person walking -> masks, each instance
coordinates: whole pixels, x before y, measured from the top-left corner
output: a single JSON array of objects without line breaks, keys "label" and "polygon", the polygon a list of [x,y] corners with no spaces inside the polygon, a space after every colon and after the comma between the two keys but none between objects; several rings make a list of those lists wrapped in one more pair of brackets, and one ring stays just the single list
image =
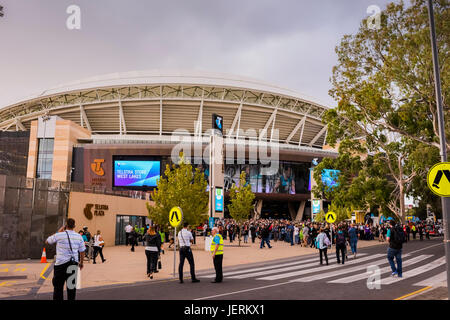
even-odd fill
[{"label": "person walking", "polygon": [[413,240],[416,240],[417,229],[415,224],[413,224],[411,228],[411,229],[413,236]]},{"label": "person walking", "polygon": [[418,227],[419,234],[420,240],[421,241],[423,241],[423,226],[421,223]]},{"label": "person walking", "polygon": [[308,243],[309,234],[309,230],[308,225],[304,224],[306,225],[304,226],[302,232],[303,230],[303,237],[304,243],[304,247],[307,247]]},{"label": "person walking", "polygon": [[328,265],[328,261],[327,250],[331,243],[325,232],[323,228],[321,228],[320,231],[319,235],[316,237],[316,241],[315,245],[318,250],[319,248],[320,261],[320,265],[323,265],[323,255],[327,266]]},{"label": "person walking", "polygon": [[250,227],[250,233],[252,241],[252,243],[255,243],[256,235],[256,228],[254,224],[253,223]]},{"label": "person walking", "polygon": [[262,226],[261,234],[261,238],[260,249],[262,249],[265,245],[263,244],[267,243],[267,246],[270,248],[272,248],[270,244],[269,236],[270,234],[269,227],[267,226]]},{"label": "person walking", "polygon": [[99,253],[102,260],[102,264],[103,263],[107,260],[105,258],[104,260],[103,252],[102,252],[104,245],[104,241],[101,235],[101,234],[100,230],[97,230],[97,233],[94,237],[94,247],[93,264],[97,264],[96,263],[95,259]]},{"label": "person walking", "polygon": [[248,226],[246,223],[243,228],[243,231],[244,243],[248,243],[249,231]]},{"label": "person walking", "polygon": [[127,247],[130,243],[130,236],[133,229],[133,228],[129,222],[127,226],[125,226],[126,240],[126,245]]},{"label": "person walking", "polygon": [[137,231],[133,228],[130,233],[129,237],[129,241],[131,245],[131,252],[134,252],[135,250],[135,248],[133,247],[137,246],[138,236],[138,235]]},{"label": "person walking", "polygon": [[296,224],[294,227],[294,242],[295,244],[299,244],[300,242],[299,232],[299,228]]},{"label": "person walking", "polygon": [[[387,254],[387,258],[392,270],[392,276],[398,276],[400,279],[402,276],[402,247],[404,242],[406,242],[406,238],[405,234],[400,226],[396,226],[395,220],[391,220],[390,223],[391,226],[387,232],[387,240],[389,243]],[[397,267],[394,262],[394,258],[396,259]]]},{"label": "person walking", "polygon": [[338,230],[335,237],[336,249],[336,255],[337,263],[339,264],[341,263],[340,258],[340,254],[341,252],[342,260],[342,264],[344,264],[345,260],[346,239],[343,229],[341,225],[338,229]]},{"label": "person walking", "polygon": [[[357,251],[357,243],[358,239],[357,230],[354,225],[353,223],[352,223],[348,231],[349,237],[349,241],[352,253],[354,255],[354,259],[356,259]],[[381,235],[381,232],[380,233]]]},{"label": "person walking", "polygon": [[219,283],[223,281],[223,274],[222,270],[223,258],[223,237],[218,233],[218,229],[219,228],[215,227],[212,230],[212,237],[213,237],[210,249],[216,274],[216,276],[212,283]]},{"label": "person walking", "polygon": [[156,227],[150,226],[144,238],[145,242],[145,252],[147,260],[147,276],[151,279],[153,279],[153,273],[158,273],[157,266],[158,258],[161,251],[162,245],[161,239],[160,235],[156,233],[155,228]]},{"label": "person walking", "polygon": [[188,224],[186,221],[183,225],[183,229],[178,233],[178,241],[180,249],[180,253],[179,274],[179,282],[184,284],[183,277],[183,272],[184,262],[186,258],[189,263],[190,267],[191,281],[194,283],[200,282],[195,275],[195,268],[194,259],[191,248],[191,243],[193,243],[193,237],[191,232],[187,230]]},{"label": "person walking", "polygon": [[[83,270],[83,263],[85,251],[86,250],[85,243],[81,235],[74,231],[75,225],[75,220],[71,218],[68,218],[65,226],[60,228],[57,233],[49,236],[45,242],[47,244],[56,244],[56,254],[54,270],[54,274],[52,282],[54,288],[53,295],[53,300],[64,300],[64,285],[66,282],[68,300],[75,300],[76,294],[76,283],[68,283],[68,279],[73,273],[73,269],[77,272],[74,268],[78,267]],[[80,258],[78,257],[78,253],[80,254]]]}]

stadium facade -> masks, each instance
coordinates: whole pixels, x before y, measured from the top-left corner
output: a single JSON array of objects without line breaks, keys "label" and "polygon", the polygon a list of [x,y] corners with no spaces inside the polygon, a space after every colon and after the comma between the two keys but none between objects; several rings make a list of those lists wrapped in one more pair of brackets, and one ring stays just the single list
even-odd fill
[{"label": "stadium facade", "polygon": [[[0,132],[9,132],[8,139],[16,133],[28,146],[28,154],[17,169],[29,178],[47,179],[69,183],[77,183],[107,190],[150,191],[154,186],[156,177],[163,173],[165,166],[173,162],[174,149],[191,140],[202,151],[187,152],[190,161],[208,175],[209,167],[207,150],[210,140],[213,114],[223,117],[224,156],[226,160],[223,167],[225,196],[233,182],[238,182],[240,171],[246,171],[248,181],[256,195],[255,215],[300,219],[311,215],[311,171],[313,161],[337,156],[337,152],[325,145],[327,129],[321,118],[328,108],[295,92],[251,79],[221,74],[192,72],[152,71],[114,74],[89,79],[48,90],[0,109]],[[270,174],[260,174],[268,164],[252,158],[252,149],[261,147],[263,143],[277,155],[276,169]],[[130,219],[118,217],[145,216],[145,210],[135,209],[131,212],[111,212],[114,217],[109,228],[117,228]],[[5,160],[18,145],[12,143],[0,153],[1,169],[11,171],[18,162]],[[106,208],[112,211],[111,199],[89,199],[93,213]],[[84,219],[73,213],[87,210],[82,196],[69,215]],[[82,223],[89,225],[89,218]],[[143,173],[145,178],[135,174]]]}]

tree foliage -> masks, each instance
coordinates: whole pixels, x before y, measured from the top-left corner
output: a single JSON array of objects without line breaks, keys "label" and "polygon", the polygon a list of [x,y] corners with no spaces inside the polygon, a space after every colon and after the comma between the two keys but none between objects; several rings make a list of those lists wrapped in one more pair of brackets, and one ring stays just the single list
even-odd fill
[{"label": "tree foliage", "polygon": [[232,218],[239,224],[240,224],[248,219],[253,209],[253,202],[255,198],[255,194],[252,192],[250,184],[246,184],[246,174],[243,170],[240,175],[239,185],[237,187],[234,182],[230,190],[230,202],[231,202],[228,206],[229,212]]},{"label": "tree foliage", "polygon": [[[352,210],[347,207],[338,206],[334,203],[329,206],[328,211],[328,212],[333,211],[336,215],[336,221],[333,223],[337,224],[346,220],[351,219],[351,216]],[[315,222],[326,222],[326,213],[322,210],[317,214],[314,219]]]},{"label": "tree foliage", "polygon": [[[402,2],[388,4],[381,16],[381,27],[377,30],[369,29],[366,20],[362,21],[359,31],[354,35],[345,35],[336,49],[338,64],[333,68],[331,96],[338,102],[337,108],[329,110],[323,118],[328,126],[327,142],[333,145],[337,142],[344,143],[346,147],[340,151],[355,154],[367,155],[375,162],[377,176],[369,175],[372,170],[367,163],[362,162],[361,169],[345,188],[347,199],[352,198],[354,194],[369,192],[369,196],[363,196],[362,202],[368,204],[368,198],[386,200],[384,192],[377,196],[371,186],[383,184],[383,173],[387,178],[384,189],[389,192],[389,201],[385,202],[386,207],[404,222],[405,215],[405,195],[412,194],[422,196],[423,189],[417,181],[425,182],[426,173],[430,167],[432,159],[422,160],[419,155],[425,151],[433,155],[439,144],[434,82],[427,6],[425,0],[412,0],[409,8]],[[443,0],[435,0],[436,27],[444,104],[449,95],[450,69],[448,64],[450,37],[450,2]],[[446,120],[450,115],[449,107],[445,104],[444,111]],[[450,130],[450,122],[446,121],[446,132],[448,137]]]},{"label": "tree foliage", "polygon": [[147,207],[149,214],[149,218],[166,230],[168,229],[168,220],[170,211],[173,207],[178,206],[183,210],[183,220],[192,226],[196,226],[208,219],[208,209],[209,197],[206,191],[207,187],[207,182],[202,172],[198,169],[193,170],[192,165],[186,162],[183,156],[182,156],[178,165],[173,164],[172,168],[167,164],[164,177],[162,176],[157,183],[157,187],[152,194],[152,198],[154,202],[153,206],[147,203]]},{"label": "tree foliage", "polygon": [[[237,187],[234,182],[230,190],[230,202],[231,202],[228,206],[229,212],[231,216],[236,222],[239,226],[248,219],[253,209],[253,203],[255,198],[255,194],[251,191],[251,185],[246,183],[246,173],[243,171],[241,171],[239,184]],[[239,233],[239,246],[241,241]]]}]

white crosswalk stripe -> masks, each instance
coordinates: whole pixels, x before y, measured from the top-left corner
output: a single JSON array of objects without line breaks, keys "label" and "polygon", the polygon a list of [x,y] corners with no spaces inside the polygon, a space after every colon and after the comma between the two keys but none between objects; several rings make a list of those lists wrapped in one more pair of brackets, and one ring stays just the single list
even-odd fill
[{"label": "white crosswalk stripe", "polygon": [[[302,265],[309,262],[316,261],[317,261],[317,257],[316,257],[308,259],[299,261],[296,261],[277,265],[273,265],[267,266],[248,269],[239,270],[235,271],[227,272],[224,273],[224,276],[231,276],[239,274],[255,272],[277,268],[277,269],[290,266],[294,266]],[[209,274],[201,277],[208,278],[213,278],[217,275],[213,274]]]},{"label": "white crosswalk stripe", "polygon": [[[362,273],[358,273],[358,274],[330,281],[327,283],[345,283],[343,284],[355,282],[360,280],[367,279],[368,275],[365,271]],[[406,267],[422,261],[428,258],[432,257],[432,255],[421,255],[407,260],[403,262],[403,267]],[[390,266],[386,266],[388,267],[381,268],[380,271],[382,275],[382,273],[391,272],[391,270]],[[385,257],[384,259],[384,263],[388,263],[387,259]],[[408,256],[409,255],[404,255],[404,258]]]},{"label": "white crosswalk stripe", "polygon": [[437,259],[432,262],[414,269],[408,271],[403,273],[402,278],[394,277],[385,278],[381,280],[381,285],[387,285],[407,279],[424,273],[434,269],[446,263],[445,257],[440,257],[442,258]]},{"label": "white crosswalk stripe", "polygon": [[423,286],[425,287],[430,286],[434,286],[436,287],[441,286],[445,286],[447,285],[446,280],[447,282],[447,272],[445,271],[443,272],[438,274],[434,276],[414,284],[412,285],[417,286]]},{"label": "white crosswalk stripe", "polygon": [[[241,275],[235,275],[227,278],[235,279],[239,279],[252,278],[265,275],[283,272],[308,268],[317,267],[318,263],[318,258],[317,257],[302,261],[302,264],[298,263],[295,265],[287,267],[282,267],[287,265],[279,265],[283,268],[278,268],[270,270],[266,267],[260,268],[257,270],[253,269],[249,269],[241,271]],[[362,254],[359,256],[365,256],[368,254]],[[315,262],[309,263],[305,263],[313,261]],[[335,262],[330,263],[334,264]],[[259,271],[261,272],[254,272]]]},{"label": "white crosswalk stripe", "polygon": [[[340,265],[335,264],[337,265],[331,265],[318,267],[309,269],[286,273],[270,276],[263,277],[261,278],[257,278],[257,280],[277,280],[285,278],[294,277],[310,273],[313,273],[323,271],[328,271],[332,269],[340,268],[344,268],[346,266],[344,265],[338,264]],[[363,258],[349,261],[348,260],[347,265],[351,265],[360,263],[378,258],[382,256],[385,256],[385,254],[376,254]],[[317,263],[314,265],[317,266]]]},{"label": "white crosswalk stripe", "polygon": [[[310,282],[318,280],[320,280],[332,277],[338,276],[349,273],[356,272],[367,269],[367,267],[372,266],[377,266],[388,263],[387,259],[384,258],[377,261],[374,261],[366,264],[344,269],[341,269],[336,271],[323,273],[307,277],[291,280],[293,282]],[[421,256],[422,260],[426,258],[427,257],[422,257]],[[407,258],[408,255],[403,256]],[[381,269],[382,270],[386,268]]]}]

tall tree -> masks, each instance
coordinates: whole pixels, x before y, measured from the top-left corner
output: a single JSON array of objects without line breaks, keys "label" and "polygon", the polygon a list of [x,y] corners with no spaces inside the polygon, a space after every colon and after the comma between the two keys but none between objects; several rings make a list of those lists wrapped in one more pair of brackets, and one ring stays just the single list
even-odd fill
[{"label": "tall tree", "polygon": [[207,182],[202,172],[198,169],[193,170],[192,165],[185,160],[182,155],[178,165],[173,164],[172,168],[168,165],[166,166],[165,177],[161,177],[157,183],[157,187],[152,194],[152,198],[154,202],[153,206],[147,203],[147,207],[149,214],[149,218],[166,230],[168,229],[168,218],[171,209],[176,206],[180,207],[183,211],[184,221],[195,227],[207,220],[208,204],[209,199],[207,191]]},{"label": "tall tree", "polygon": [[[253,202],[255,198],[255,194],[251,191],[251,185],[246,183],[246,173],[243,171],[241,171],[239,184],[237,187],[234,182],[230,190],[230,203],[228,207],[231,217],[235,220],[240,227],[242,227],[242,223],[248,219],[253,209]],[[240,232],[238,236],[240,247],[241,241]]]},{"label": "tall tree", "polygon": [[[412,0],[410,7],[405,7],[403,1],[389,4],[381,14],[381,27],[375,30],[368,27],[367,20],[363,20],[357,34],[344,36],[336,51],[339,63],[333,68],[331,95],[338,101],[338,107],[327,112],[324,118],[328,125],[327,141],[331,144],[344,140],[365,141],[360,144],[366,154],[377,154],[388,170],[389,181],[395,184],[388,206],[403,222],[405,215],[404,196],[412,192],[413,180],[417,177],[423,178],[428,168],[421,162],[417,162],[411,155],[415,149],[427,146],[435,148],[439,147],[439,140],[434,89],[434,82],[429,35],[428,14],[425,0]],[[449,95],[450,69],[448,64],[450,37],[450,3],[445,0],[436,0],[435,11],[444,104]],[[447,104],[444,109],[446,119],[450,116]],[[447,121],[446,134],[450,132],[449,122]]]}]

